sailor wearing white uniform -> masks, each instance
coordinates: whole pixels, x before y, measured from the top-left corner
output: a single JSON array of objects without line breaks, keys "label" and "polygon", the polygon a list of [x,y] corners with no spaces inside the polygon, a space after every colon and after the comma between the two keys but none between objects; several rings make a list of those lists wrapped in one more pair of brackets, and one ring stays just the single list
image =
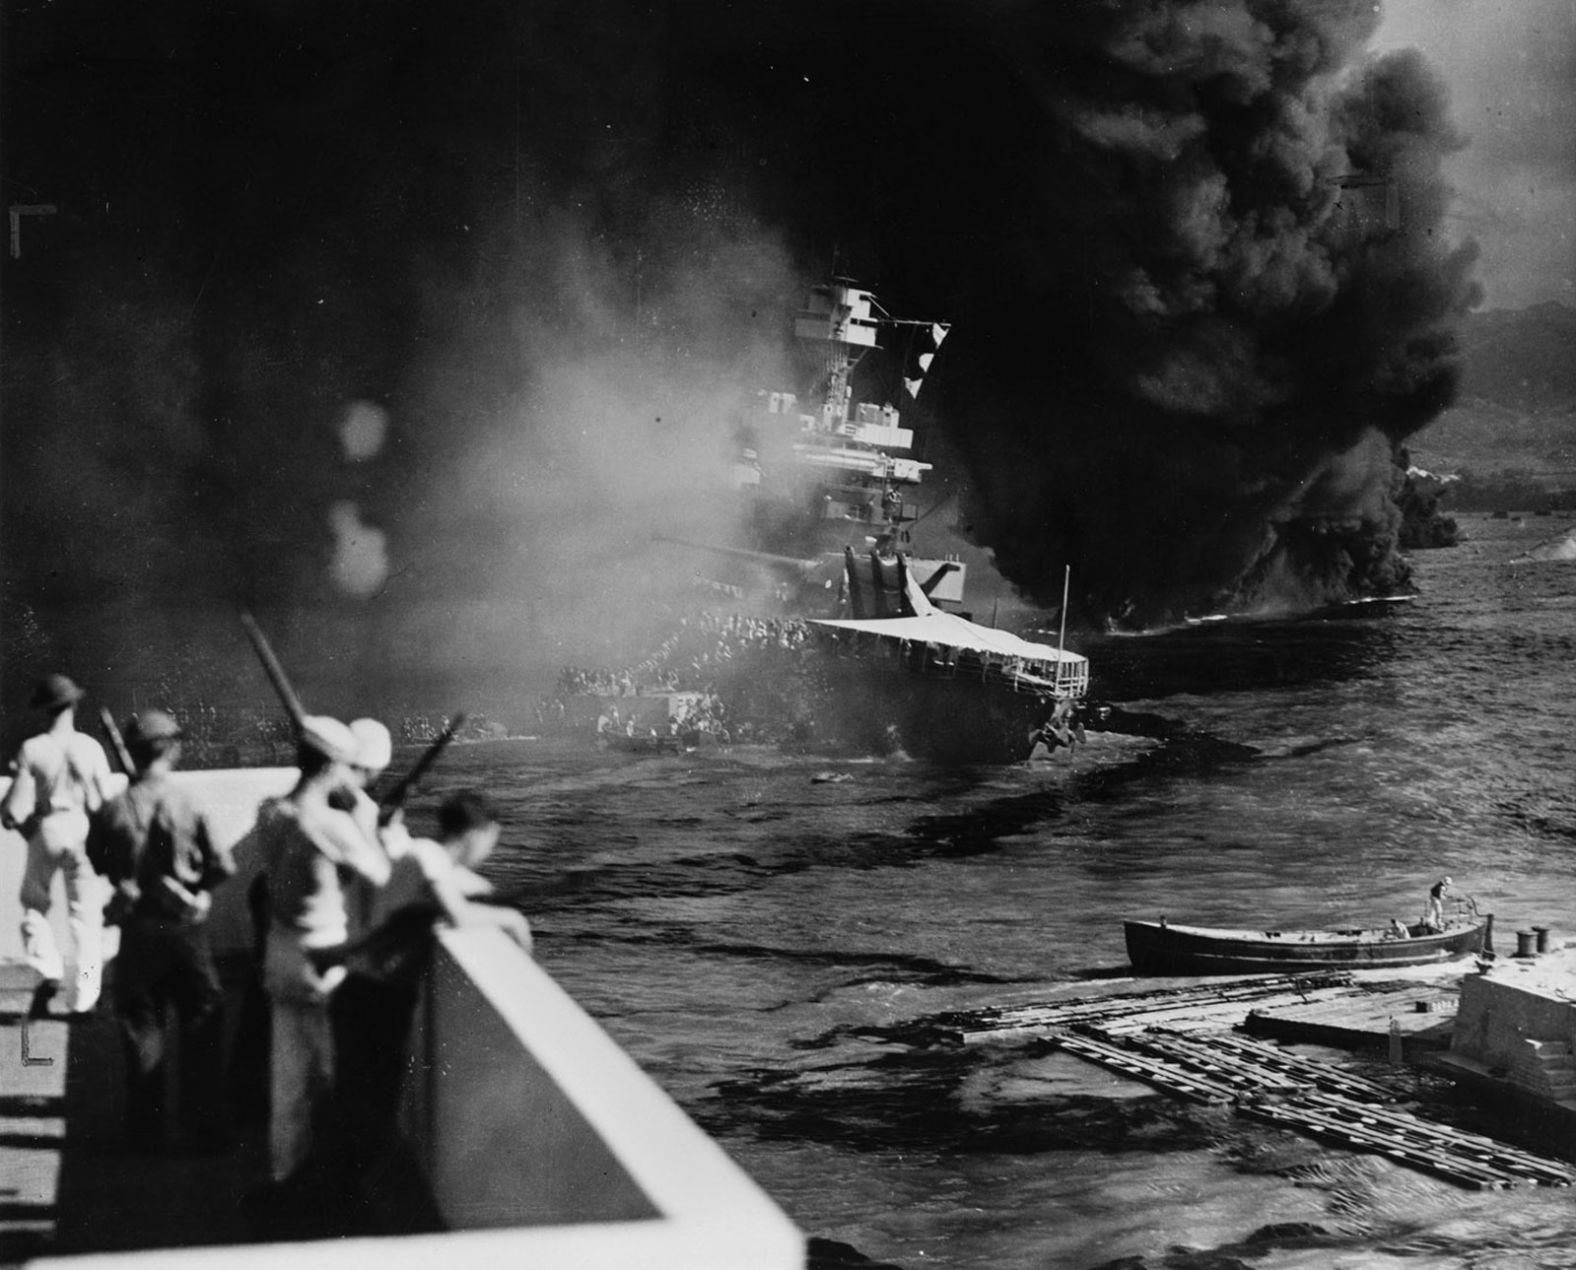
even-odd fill
[{"label": "sailor wearing white uniform", "polygon": [[344,883],[355,875],[381,887],[389,876],[389,859],[351,813],[332,807],[329,797],[346,785],[361,748],[346,725],[326,717],[308,716],[301,725],[298,763],[302,775],[290,795],[263,803],[255,826],[262,865],[268,878],[269,923],[265,947],[264,984],[270,998],[272,1025],[270,1164],[273,1180],[283,1181],[305,1162],[313,1146],[314,1128],[333,1083],[333,1055],[327,1001],[344,974],[343,965],[318,970],[310,955],[345,944],[349,928]]},{"label": "sailor wearing white uniform", "polygon": [[38,976],[31,1012],[42,1015],[64,979],[64,964],[48,917],[55,873],[64,874],[75,966],[66,1005],[73,1013],[91,1012],[100,997],[102,978],[102,912],[106,890],[85,855],[90,816],[107,800],[110,772],[106,755],[95,739],[74,729],[75,706],[85,693],[64,674],[51,674],[38,684],[30,704],[50,717],[48,729],[24,741],[13,765],[13,781],[0,808],[0,823],[26,836],[27,856],[21,893],[24,958]]}]

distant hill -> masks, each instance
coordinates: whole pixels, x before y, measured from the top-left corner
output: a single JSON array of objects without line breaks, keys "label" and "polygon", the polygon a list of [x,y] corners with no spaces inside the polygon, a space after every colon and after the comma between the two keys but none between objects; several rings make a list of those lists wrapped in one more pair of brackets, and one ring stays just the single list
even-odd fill
[{"label": "distant hill", "polygon": [[1466,373],[1463,388],[1466,395],[1527,411],[1542,411],[1572,404],[1576,396],[1576,308],[1552,302],[1521,310],[1492,310],[1470,315],[1462,333],[1466,352]]},{"label": "distant hill", "polygon": [[1492,310],[1469,315],[1462,331],[1465,359],[1463,383],[1457,403],[1408,443],[1415,462],[1434,471],[1469,471],[1480,475],[1515,471],[1553,484],[1576,485],[1576,308],[1552,302],[1521,310]]}]

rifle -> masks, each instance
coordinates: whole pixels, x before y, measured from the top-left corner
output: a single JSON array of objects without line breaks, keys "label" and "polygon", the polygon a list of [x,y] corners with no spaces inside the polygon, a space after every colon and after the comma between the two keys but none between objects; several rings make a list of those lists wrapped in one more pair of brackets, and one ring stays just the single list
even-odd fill
[{"label": "rifle", "polygon": [[412,767],[390,790],[379,798],[379,804],[386,818],[402,806],[406,798],[420,780],[430,769],[444,750],[452,741],[467,718],[463,711],[454,716],[438,737],[431,742]]},{"label": "rifle", "polygon": [[[99,715],[105,735],[120,766],[129,779],[135,781],[137,777],[137,768],[128,746],[109,709],[101,705]],[[183,915],[199,920],[206,915],[208,901],[202,894],[191,891],[176,878],[166,875],[158,879],[166,891],[182,905]],[[123,897],[127,903],[135,903],[135,894]]]},{"label": "rifle", "polygon": [[135,780],[137,769],[125,741],[108,708],[101,706],[99,712],[102,727],[117,761],[128,778]]},{"label": "rifle", "polygon": [[290,720],[293,729],[299,734],[305,714],[301,701],[292,688],[283,668],[274,654],[266,638],[249,612],[243,610],[240,614],[240,620],[266,673]]}]

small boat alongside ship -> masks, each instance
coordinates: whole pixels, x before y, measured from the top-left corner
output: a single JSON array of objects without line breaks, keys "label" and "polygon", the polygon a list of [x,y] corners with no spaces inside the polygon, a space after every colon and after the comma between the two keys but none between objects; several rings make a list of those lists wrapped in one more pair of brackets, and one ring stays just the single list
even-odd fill
[{"label": "small boat alongside ship", "polygon": [[1493,917],[1487,915],[1455,920],[1439,931],[1419,923],[1407,927],[1404,936],[1397,928],[1313,930],[1255,930],[1176,925],[1165,920],[1124,922],[1127,951],[1133,968],[1140,973],[1167,975],[1241,974],[1419,966],[1445,962],[1482,953],[1490,944]]}]

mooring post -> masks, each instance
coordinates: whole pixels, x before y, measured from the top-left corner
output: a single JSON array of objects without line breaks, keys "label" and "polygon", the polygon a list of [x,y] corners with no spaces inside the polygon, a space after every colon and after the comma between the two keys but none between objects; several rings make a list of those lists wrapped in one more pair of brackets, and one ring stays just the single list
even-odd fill
[{"label": "mooring post", "polygon": [[1403,1041],[1402,1032],[1398,1020],[1392,1016],[1389,1021],[1388,1044],[1388,1060],[1393,1065],[1400,1065],[1403,1061]]}]

